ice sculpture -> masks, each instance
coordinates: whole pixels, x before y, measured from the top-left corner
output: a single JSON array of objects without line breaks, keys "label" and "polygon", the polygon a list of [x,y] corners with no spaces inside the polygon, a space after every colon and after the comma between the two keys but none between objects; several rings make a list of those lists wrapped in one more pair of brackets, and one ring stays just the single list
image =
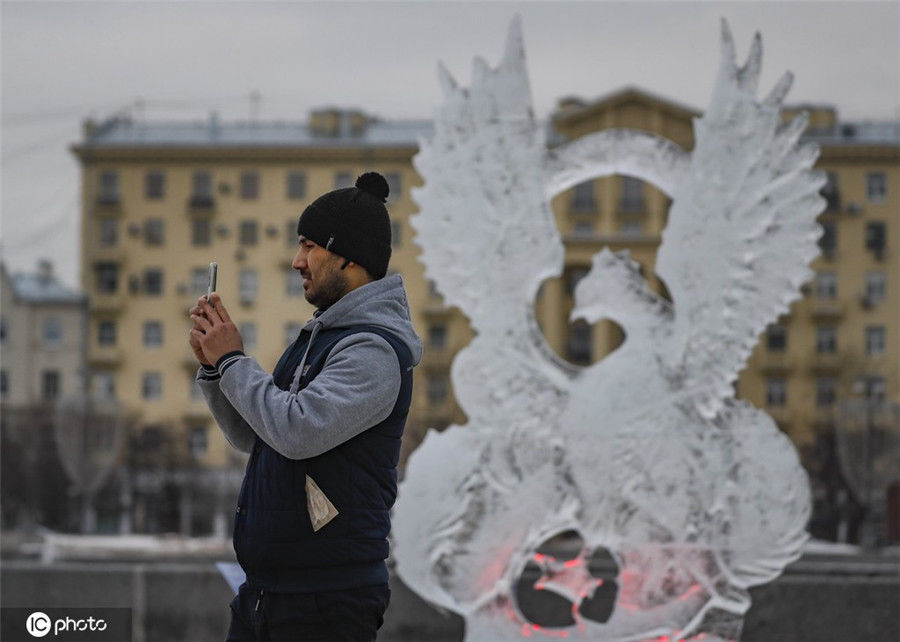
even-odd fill
[{"label": "ice sculpture", "polygon": [[[821,173],[810,170],[819,151],[798,141],[807,121],[803,115],[782,126],[779,109],[792,81],[787,73],[761,103],[755,100],[762,48],[757,35],[745,66],[738,68],[728,24],[722,23],[721,65],[709,110],[695,122],[695,149],[689,154],[668,140],[637,131],[606,129],[549,151],[532,111],[519,18],[512,22],[504,57],[496,69],[476,58],[471,88],[460,88],[442,66],[439,71],[445,99],[436,116],[433,139],[423,141],[414,162],[425,183],[413,192],[421,213],[412,219],[426,271],[449,303],[465,311],[477,335],[455,358],[450,375],[469,423],[430,433],[409,459],[394,515],[394,554],[401,579],[424,598],[466,618],[466,640],[505,640],[544,634],[583,640],[737,639],[749,601],[747,587],[774,579],[801,552],[810,507],[808,481],[792,445],[767,414],[734,397],[732,385],[762,331],[796,299],[818,249]],[[669,287],[674,305],[652,293],[627,253],[598,252],[588,275],[576,286],[574,318],[615,320],[628,336],[620,348],[596,365],[577,369],[554,356],[534,318],[534,300],[541,281],[562,273],[563,249],[548,199],[580,181],[616,172],[653,182],[673,199],[656,268]],[[539,564],[544,574],[535,587],[562,595],[571,602],[575,625],[550,630],[528,622],[514,599],[513,589],[528,561]],[[605,548],[618,563],[616,606],[606,622],[591,621],[578,610],[601,582],[589,573],[586,558]],[[577,558],[562,564],[535,551],[549,536],[575,530],[585,543]]]}]

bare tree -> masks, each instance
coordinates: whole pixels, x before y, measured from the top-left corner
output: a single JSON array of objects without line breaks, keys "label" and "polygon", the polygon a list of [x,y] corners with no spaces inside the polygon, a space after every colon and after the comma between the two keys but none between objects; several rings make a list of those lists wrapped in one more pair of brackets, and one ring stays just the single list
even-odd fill
[{"label": "bare tree", "polygon": [[96,531],[96,512],[94,506],[94,497],[120,461],[127,421],[126,416],[118,401],[92,398],[88,395],[61,400],[57,405],[54,426],[54,435],[60,460],[73,487],[81,499],[80,523],[82,532],[87,533]]}]

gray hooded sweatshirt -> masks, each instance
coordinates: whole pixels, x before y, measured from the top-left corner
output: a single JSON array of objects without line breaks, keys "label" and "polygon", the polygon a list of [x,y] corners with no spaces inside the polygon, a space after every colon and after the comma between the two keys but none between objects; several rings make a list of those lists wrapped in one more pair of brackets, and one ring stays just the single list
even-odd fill
[{"label": "gray hooded sweatshirt", "polygon": [[[391,413],[400,389],[400,367],[395,351],[385,339],[374,333],[360,332],[344,338],[334,346],[321,371],[305,389],[298,390],[299,381],[306,365],[304,356],[294,374],[290,390],[282,390],[253,357],[240,355],[221,361],[218,370],[199,368],[197,375],[198,384],[214,417],[230,444],[237,449],[249,453],[257,435],[277,452],[291,459],[311,458],[330,450],[382,421]],[[420,361],[423,349],[421,340],[412,326],[407,298],[401,276],[396,274],[366,284],[350,292],[324,311],[318,311],[302,330],[311,334],[310,347],[320,330],[365,325],[382,326],[408,345],[414,366]]]}]

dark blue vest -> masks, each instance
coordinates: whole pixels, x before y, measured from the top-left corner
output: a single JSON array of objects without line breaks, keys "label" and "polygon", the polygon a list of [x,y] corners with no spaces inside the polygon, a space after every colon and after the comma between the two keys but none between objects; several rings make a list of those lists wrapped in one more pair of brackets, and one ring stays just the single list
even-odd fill
[{"label": "dark blue vest", "polygon": [[[247,466],[237,505],[233,537],[236,556],[252,587],[283,592],[307,592],[333,590],[387,583],[388,577],[385,561],[389,553],[390,510],[397,495],[397,471],[402,435],[410,405],[412,389],[412,359],[408,347],[393,334],[375,325],[322,330],[318,333],[307,357],[308,370],[300,379],[300,389],[305,388],[322,369],[325,361],[335,344],[348,335],[360,332],[375,333],[387,340],[396,352],[400,364],[401,386],[395,406],[386,419],[333,449],[313,458],[294,460],[284,457],[257,436]],[[340,513],[316,533],[312,529],[306,501],[305,482],[308,473]],[[272,375],[279,388],[289,390],[292,378],[309,341],[310,333],[304,331],[282,356]]]}]

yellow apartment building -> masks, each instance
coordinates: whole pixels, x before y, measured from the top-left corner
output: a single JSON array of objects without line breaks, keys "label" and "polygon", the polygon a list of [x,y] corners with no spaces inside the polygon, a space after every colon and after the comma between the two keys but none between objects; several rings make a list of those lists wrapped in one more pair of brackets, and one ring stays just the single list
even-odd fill
[{"label": "yellow apartment building", "polygon": [[[219,262],[219,290],[244,338],[246,351],[270,369],[313,311],[290,264],[296,248],[296,219],[310,201],[327,190],[350,185],[362,171],[379,170],[390,182],[394,248],[390,269],[404,275],[415,325],[427,348],[416,373],[414,396],[402,457],[420,442],[426,429],[466,421],[454,399],[448,371],[453,357],[472,337],[464,315],[446,306],[425,278],[408,218],[416,211],[409,189],[421,183],[411,164],[420,137],[430,134],[429,121],[382,121],[359,111],[329,108],[312,112],[307,123],[221,123],[215,115],[199,123],[138,122],[123,118],[85,124],[83,141],[72,148],[82,164],[82,281],[90,302],[88,354],[96,394],[115,395],[142,417],[133,445],[140,453],[135,468],[169,467],[168,477],[183,486],[198,471],[235,471],[224,484],[233,493],[243,460],[224,441],[193,383],[197,365],[187,344],[187,310],[205,290],[209,261]],[[834,415],[842,400],[857,393],[864,376],[868,393],[898,400],[900,240],[900,133],[895,124],[840,124],[833,109],[814,107],[808,137],[823,146],[818,167],[829,172],[822,255],[812,266],[817,275],[802,297],[763,337],[737,384],[738,394],[770,412],[795,442],[811,467],[821,440],[833,439]],[[622,343],[622,330],[610,322],[568,324],[574,286],[600,248],[628,249],[658,293],[667,294],[653,267],[669,203],[662,191],[628,176],[611,176],[585,182],[553,199],[552,207],[567,250],[564,275],[546,282],[536,303],[537,319],[558,355],[576,364],[594,363]],[[700,112],[641,90],[626,89],[596,100],[563,99],[548,125],[550,146],[605,128],[635,128],[665,136],[689,151],[693,144],[692,118]],[[183,496],[178,526],[191,531],[186,521]],[[158,491],[163,481],[143,482]]]},{"label": "yellow apartment building", "polygon": [[[762,335],[736,385],[737,394],[769,412],[796,445],[812,478],[817,505],[835,502],[835,486],[835,425],[846,412],[846,401],[863,396],[900,403],[900,128],[900,123],[842,123],[831,106],[804,105],[784,109],[785,120],[803,110],[811,116],[805,139],[819,144],[821,151],[816,168],[827,172],[828,182],[822,192],[828,206],[818,219],[825,233],[820,240],[822,255],[813,262],[814,279],[802,288],[802,297]],[[653,269],[669,205],[668,197],[652,185],[624,175],[589,180],[555,199],[552,207],[567,247],[565,276],[545,285],[538,315],[549,341],[561,356],[577,363],[592,363],[615,349],[624,338],[620,328],[610,322],[569,325],[567,319],[573,305],[574,283],[589,270],[592,255],[604,246],[631,251],[656,293],[669,296]],[[566,141],[606,128],[639,129],[669,138],[688,151],[694,146],[691,120],[701,112],[641,90],[629,88],[595,100],[562,99],[552,119],[557,141]]]}]

